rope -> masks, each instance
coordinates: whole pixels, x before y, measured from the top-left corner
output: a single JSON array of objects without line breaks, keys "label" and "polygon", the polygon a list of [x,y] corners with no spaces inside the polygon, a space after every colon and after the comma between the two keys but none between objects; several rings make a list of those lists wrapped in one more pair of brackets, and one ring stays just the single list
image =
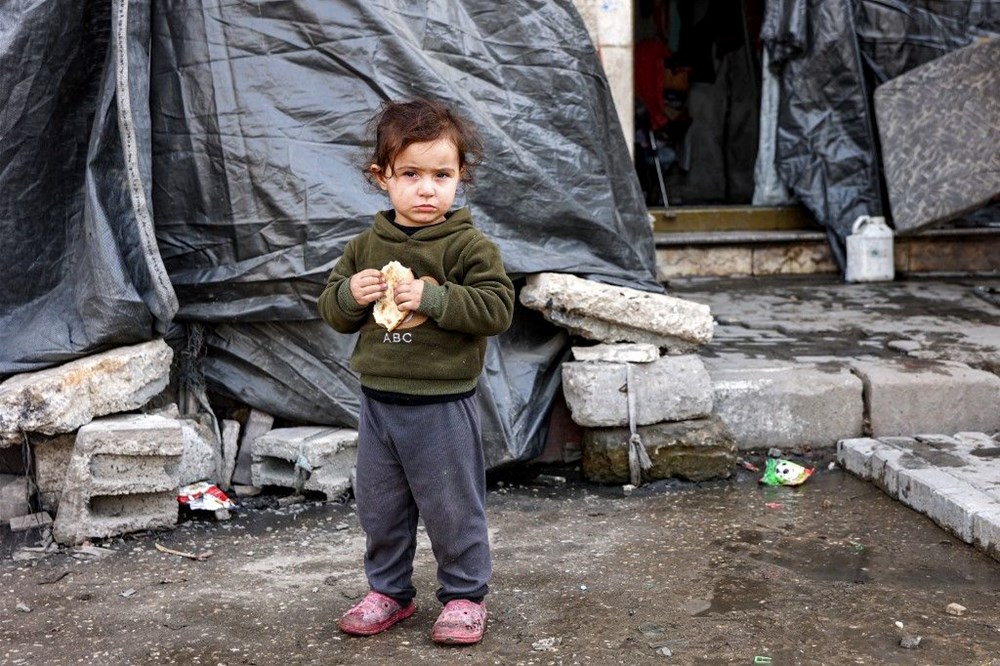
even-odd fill
[{"label": "rope", "polygon": [[652,463],[646,451],[640,436],[637,432],[635,394],[633,387],[633,367],[632,363],[626,363],[626,383],[629,426],[631,434],[628,443],[630,477],[632,485],[641,486],[642,471],[648,470],[652,467]]}]

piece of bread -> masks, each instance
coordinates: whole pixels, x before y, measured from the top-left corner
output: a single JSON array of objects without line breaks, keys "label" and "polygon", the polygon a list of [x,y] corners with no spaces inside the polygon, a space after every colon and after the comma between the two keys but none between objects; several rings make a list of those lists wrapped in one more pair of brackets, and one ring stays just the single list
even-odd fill
[{"label": "piece of bread", "polygon": [[386,280],[387,286],[386,292],[374,305],[374,316],[376,323],[384,327],[391,332],[412,314],[408,311],[401,311],[395,304],[395,291],[398,284],[403,281],[410,281],[414,279],[412,271],[397,261],[391,261],[380,269]]}]

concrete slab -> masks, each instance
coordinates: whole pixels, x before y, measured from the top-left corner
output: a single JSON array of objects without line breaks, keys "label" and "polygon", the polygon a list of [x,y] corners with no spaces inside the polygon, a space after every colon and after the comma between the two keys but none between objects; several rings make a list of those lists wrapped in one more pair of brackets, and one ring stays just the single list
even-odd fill
[{"label": "concrete slab", "polygon": [[1000,429],[1000,376],[961,364],[929,361],[868,359],[863,358],[850,361],[850,367],[863,381],[869,432],[876,437],[932,432],[952,433],[962,430],[994,431]]},{"label": "concrete slab", "polygon": [[20,431],[33,432],[52,435],[74,431],[96,417],[138,409],[167,386],[173,351],[162,339],[114,349],[41,371],[16,375],[0,384],[0,445],[21,440]]},{"label": "concrete slab", "polygon": [[832,448],[839,439],[858,437],[863,433],[863,405],[861,381],[845,368],[834,365],[819,366],[758,359],[732,354],[722,358],[707,358],[706,363],[713,385],[715,412],[731,430],[740,449],[795,448],[804,446]]}]

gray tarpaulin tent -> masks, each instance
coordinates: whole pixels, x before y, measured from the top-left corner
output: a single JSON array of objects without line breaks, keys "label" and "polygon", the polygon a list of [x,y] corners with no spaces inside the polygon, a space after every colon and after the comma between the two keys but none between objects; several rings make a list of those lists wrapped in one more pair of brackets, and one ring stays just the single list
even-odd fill
[{"label": "gray tarpaulin tent", "polygon": [[[467,198],[479,226],[499,244],[513,278],[540,271],[566,272],[657,291],[651,228],[607,84],[589,36],[571,3],[538,0],[394,3],[314,0],[238,3],[51,0],[47,3],[0,5],[0,89],[6,101],[0,121],[0,218],[8,248],[0,265],[0,375],[42,368],[99,350],[165,334],[179,347],[203,355],[200,366],[211,389],[289,420],[348,425],[356,422],[358,384],[346,365],[353,339],[335,334],[315,318],[315,301],[344,244],[388,202],[363,186],[359,145],[365,122],[382,100],[420,95],[449,100],[481,128],[489,156]],[[519,308],[511,331],[492,342],[480,391],[489,460],[522,459],[539,453],[568,337],[536,314]],[[191,345],[191,328],[205,332],[204,346]]]},{"label": "gray tarpaulin tent", "polygon": [[843,266],[839,253],[856,217],[888,212],[881,182],[879,151],[871,94],[877,85],[983,37],[1000,34],[1000,3],[993,0],[914,1],[890,0],[774,0],[768,2],[760,37],[768,49],[771,66],[779,80],[779,95],[775,165],[782,181],[827,230],[834,250]]}]

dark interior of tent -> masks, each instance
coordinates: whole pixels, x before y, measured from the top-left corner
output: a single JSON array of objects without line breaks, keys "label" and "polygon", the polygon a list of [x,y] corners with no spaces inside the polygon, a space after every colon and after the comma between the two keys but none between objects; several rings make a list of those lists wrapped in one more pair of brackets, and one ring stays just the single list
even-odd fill
[{"label": "dark interior of tent", "polygon": [[761,45],[759,37],[764,6],[761,0],[637,0],[634,13],[635,58],[634,62],[635,116],[634,150],[636,169],[648,207],[696,205],[751,205],[754,192],[754,165],[757,157],[761,80]]}]

